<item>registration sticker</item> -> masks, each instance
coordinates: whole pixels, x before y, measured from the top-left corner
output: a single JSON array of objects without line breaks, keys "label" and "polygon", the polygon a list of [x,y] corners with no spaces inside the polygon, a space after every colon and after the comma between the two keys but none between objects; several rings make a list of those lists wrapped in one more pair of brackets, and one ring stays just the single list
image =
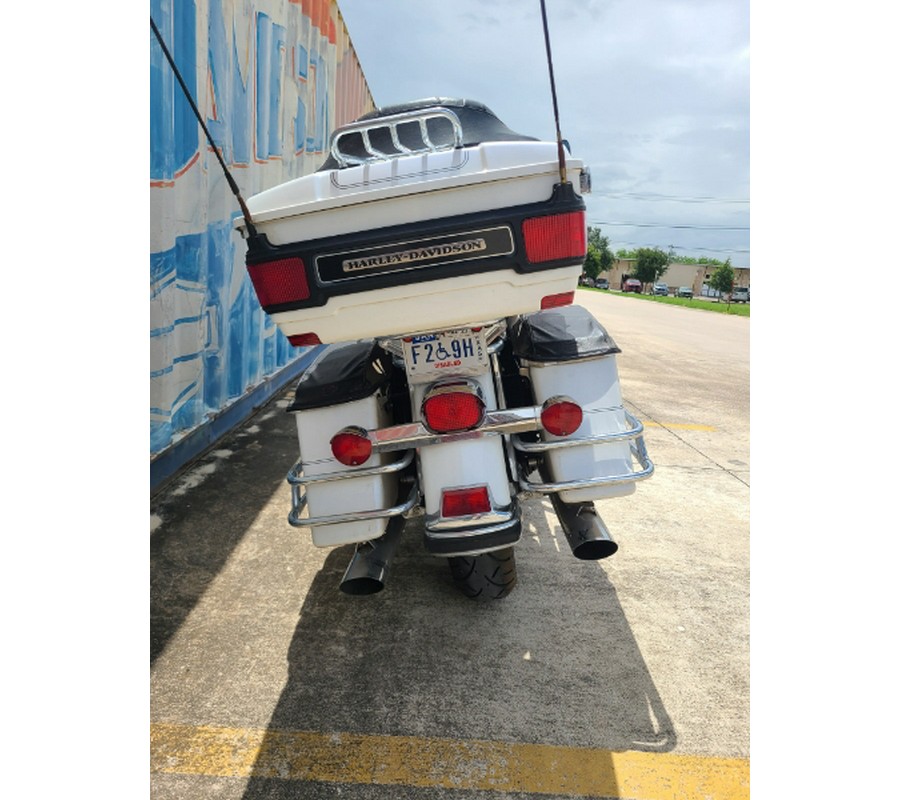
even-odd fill
[{"label": "registration sticker", "polygon": [[403,351],[408,379],[418,383],[435,380],[445,375],[476,375],[488,370],[488,353],[483,329],[460,329],[446,332],[408,337],[403,340]]}]

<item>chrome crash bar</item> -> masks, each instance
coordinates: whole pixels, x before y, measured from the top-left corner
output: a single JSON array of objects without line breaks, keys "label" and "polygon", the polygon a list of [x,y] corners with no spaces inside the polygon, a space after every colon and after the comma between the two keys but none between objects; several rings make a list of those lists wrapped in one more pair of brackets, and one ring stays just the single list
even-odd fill
[{"label": "chrome crash bar", "polygon": [[517,437],[512,437],[513,447],[520,452],[531,454],[572,447],[602,445],[630,440],[630,451],[641,466],[641,470],[618,475],[556,482],[529,482],[525,476],[520,475],[518,481],[520,488],[527,491],[547,494],[584,488],[619,485],[649,478],[653,473],[655,468],[649,457],[643,438],[644,425],[623,407],[626,419],[630,426],[630,430],[574,439],[566,439],[557,441],[523,442]]},{"label": "chrome crash bar", "polygon": [[292,508],[288,516],[289,523],[296,527],[301,527],[394,517],[409,512],[418,502],[418,485],[414,482],[407,499],[404,503],[387,509],[377,509],[369,511],[357,511],[336,515],[300,518],[307,504],[307,498],[303,487],[313,484],[390,474],[401,471],[410,465],[414,457],[414,451],[410,450],[398,460],[385,465],[361,469],[345,470],[314,476],[303,476],[304,464],[298,460],[288,473],[287,480],[291,487],[292,495]]}]

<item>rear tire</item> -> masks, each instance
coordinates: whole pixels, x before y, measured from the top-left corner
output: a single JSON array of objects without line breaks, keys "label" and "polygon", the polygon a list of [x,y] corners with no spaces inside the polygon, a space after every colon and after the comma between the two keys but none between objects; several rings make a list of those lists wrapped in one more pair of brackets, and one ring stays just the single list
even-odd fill
[{"label": "rear tire", "polygon": [[514,547],[509,547],[475,556],[460,556],[448,558],[455,585],[468,597],[477,600],[490,600],[503,598],[511,592],[517,581],[517,574]]}]

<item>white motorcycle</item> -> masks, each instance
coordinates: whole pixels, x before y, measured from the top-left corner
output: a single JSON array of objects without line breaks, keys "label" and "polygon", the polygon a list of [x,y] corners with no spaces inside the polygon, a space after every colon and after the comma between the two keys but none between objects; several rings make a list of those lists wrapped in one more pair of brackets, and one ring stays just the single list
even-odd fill
[{"label": "white motorcycle", "polygon": [[291,525],[309,529],[315,546],[357,545],[340,587],[351,595],[380,591],[406,519],[424,515],[424,550],[448,559],[456,583],[471,597],[500,598],[516,583],[515,546],[522,534],[521,501],[548,494],[575,557],[600,560],[618,549],[595,509],[594,501],[627,495],[653,472],[639,421],[623,407],[612,338],[585,309],[571,304],[587,248],[584,194],[590,190],[589,170],[578,160],[565,157],[561,142],[544,142],[512,132],[487,107],[469,100],[434,99],[381,109],[335,131],[327,161],[318,171],[250,197],[236,225],[248,243],[247,268],[263,309],[295,346],[323,345],[299,381],[290,411],[296,415],[300,456],[287,478],[292,487]]}]

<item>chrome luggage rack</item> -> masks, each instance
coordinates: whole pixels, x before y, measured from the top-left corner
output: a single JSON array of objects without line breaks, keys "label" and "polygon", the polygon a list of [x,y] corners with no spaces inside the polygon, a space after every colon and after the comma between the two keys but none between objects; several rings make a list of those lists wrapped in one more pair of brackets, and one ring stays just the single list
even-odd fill
[{"label": "chrome luggage rack", "polygon": [[[344,126],[334,134],[329,152],[341,168],[395,158],[404,155],[431,153],[463,147],[462,126],[458,117],[453,111],[439,106],[368,120],[360,121]],[[436,143],[432,137],[443,136],[439,128],[446,127],[432,124],[430,131],[428,122],[443,120],[450,124],[451,139]],[[371,141],[373,134],[387,143],[388,136],[393,152],[377,148]],[[356,143],[354,150],[359,150],[359,141],[366,155],[362,156],[349,151],[352,144]],[[401,141],[401,126],[405,126],[404,134],[405,144]]]}]

